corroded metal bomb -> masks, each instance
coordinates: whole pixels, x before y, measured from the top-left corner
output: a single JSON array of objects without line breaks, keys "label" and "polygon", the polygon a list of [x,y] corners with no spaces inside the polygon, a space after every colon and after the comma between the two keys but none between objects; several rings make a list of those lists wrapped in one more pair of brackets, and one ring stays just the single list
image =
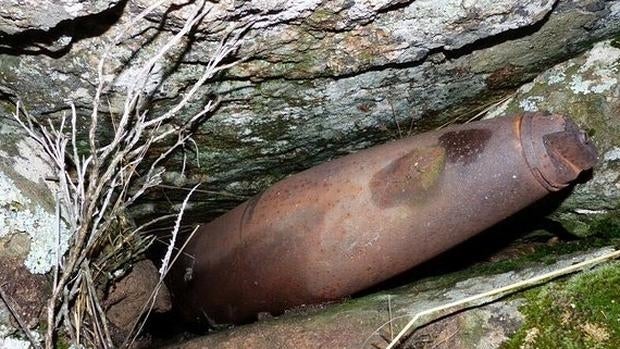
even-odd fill
[{"label": "corroded metal bomb", "polygon": [[419,135],[378,146],[328,162],[282,180],[264,192],[201,228],[186,250],[195,259],[187,258],[180,263],[180,278],[173,287],[182,310],[188,315],[219,323],[244,322],[263,312],[277,313],[294,306],[338,299],[369,287],[420,264],[491,226],[548,194],[565,187],[583,171],[592,168],[596,161],[596,149],[570,119],[557,115],[528,114],[471,123]]}]

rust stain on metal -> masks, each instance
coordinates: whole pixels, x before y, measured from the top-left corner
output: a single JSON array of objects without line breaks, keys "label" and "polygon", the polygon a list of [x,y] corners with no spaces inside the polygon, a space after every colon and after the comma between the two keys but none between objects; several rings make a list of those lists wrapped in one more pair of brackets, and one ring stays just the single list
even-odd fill
[{"label": "rust stain on metal", "polygon": [[465,165],[475,161],[477,155],[483,152],[487,142],[491,136],[491,131],[487,129],[466,129],[468,130],[454,131],[447,132],[439,137],[439,144],[443,146],[446,149],[448,161],[461,163]]},{"label": "rust stain on metal", "polygon": [[415,149],[403,156],[395,160],[375,174],[370,181],[370,188],[372,192],[373,201],[380,207],[389,207],[409,203],[418,203],[423,202],[426,197],[432,193],[432,189],[437,185],[445,165],[446,151],[441,147],[427,147],[425,148]]},{"label": "rust stain on metal", "polygon": [[362,290],[418,265],[480,232],[548,194],[566,187],[584,171],[593,167],[597,160],[595,148],[571,120],[559,115],[524,114],[461,125],[419,135],[378,146],[325,163],[284,179],[262,193],[201,228],[186,250],[193,258],[183,258],[177,266],[171,285],[180,308],[189,318],[219,323],[238,323],[252,320],[260,312],[279,313],[293,306],[336,300]]}]

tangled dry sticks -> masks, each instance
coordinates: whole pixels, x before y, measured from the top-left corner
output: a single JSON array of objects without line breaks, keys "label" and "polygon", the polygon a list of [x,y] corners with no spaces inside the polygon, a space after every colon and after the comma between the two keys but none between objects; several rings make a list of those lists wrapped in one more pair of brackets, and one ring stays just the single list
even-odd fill
[{"label": "tangled dry sticks", "polygon": [[[125,92],[122,113],[116,117],[103,111],[102,105],[111,86],[109,75],[120,73],[107,70],[106,64],[115,46],[122,45],[136,24],[156,9],[170,1],[158,1],[127,23],[124,28],[102,52],[97,68],[98,84],[93,98],[90,114],[86,149],[79,146],[79,116],[74,104],[70,101],[70,116],[63,115],[56,125],[50,120],[44,121],[28,113],[22,103],[17,102],[14,117],[34,140],[40,143],[55,165],[59,190],[57,213],[59,234],[65,223],[71,237],[68,251],[63,256],[57,248],[51,296],[47,302],[47,323],[44,348],[53,348],[60,332],[75,346],[107,348],[114,346],[100,301],[101,287],[107,283],[116,270],[143,252],[152,241],[152,237],[143,234],[145,228],[167,217],[161,217],[138,227],[130,225],[125,218],[125,210],[147,191],[160,183],[163,172],[162,162],[191,138],[193,128],[214,111],[217,101],[211,100],[194,115],[180,117],[199,90],[219,72],[236,64],[240,61],[223,62],[237,50],[241,36],[247,28],[231,28],[211,55],[210,59],[192,87],[180,97],[178,103],[159,115],[143,109],[146,86],[156,64],[182,42],[200,25],[210,9],[205,1],[194,3],[181,29],[140,66],[131,86]],[[168,271],[175,239],[179,227],[178,223],[171,233],[172,239],[160,273],[161,281]],[[97,138],[105,116],[111,119],[114,131],[109,142]],[[142,325],[138,318],[131,333],[121,346],[130,346]],[[155,146],[165,149],[153,159],[147,159],[149,150]],[[42,345],[33,339],[31,344],[37,349]],[[143,312],[148,312],[148,303]]]}]

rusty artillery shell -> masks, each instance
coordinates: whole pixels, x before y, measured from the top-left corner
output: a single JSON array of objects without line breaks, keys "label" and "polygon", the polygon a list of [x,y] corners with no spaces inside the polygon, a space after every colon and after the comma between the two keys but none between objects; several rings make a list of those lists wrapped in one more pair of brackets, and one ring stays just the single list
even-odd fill
[{"label": "rusty artillery shell", "polygon": [[294,306],[338,299],[362,290],[418,265],[480,232],[548,194],[567,186],[584,170],[590,169],[596,163],[596,152],[585,136],[570,119],[557,115],[528,114],[470,123],[410,137],[375,147],[325,163],[287,178],[200,229],[186,251],[195,258],[183,261],[180,268],[184,278],[172,286],[185,314],[219,323],[242,322],[252,319],[259,312],[277,313]]}]

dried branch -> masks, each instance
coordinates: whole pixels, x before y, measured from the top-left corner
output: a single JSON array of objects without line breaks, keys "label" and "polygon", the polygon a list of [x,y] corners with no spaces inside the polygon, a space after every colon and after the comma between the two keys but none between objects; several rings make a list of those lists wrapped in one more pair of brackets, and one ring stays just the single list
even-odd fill
[{"label": "dried branch", "polygon": [[162,261],[161,267],[159,271],[160,277],[157,283],[147,301],[143,306],[131,329],[130,334],[121,347],[124,348],[129,348],[134,342],[137,336],[142,330],[151,311],[155,303],[155,301],[164,283],[164,280],[170,269],[184,250],[187,244],[192,238],[195,233],[198,229],[197,225],[178,251],[172,261],[170,261],[175,245],[178,233],[179,233],[183,216],[190,198],[194,191],[198,188],[199,184],[198,184],[188,193],[181,206],[173,229],[172,234],[168,248]]},{"label": "dried branch", "polygon": [[[63,216],[70,233],[69,249],[63,257],[57,252],[57,262],[54,271],[51,296],[47,305],[47,330],[45,336],[45,348],[53,348],[58,326],[63,324],[74,345],[111,347],[112,343],[105,316],[96,291],[102,276],[109,277],[115,269],[146,249],[154,239],[143,233],[144,228],[157,220],[136,228],[124,218],[126,210],[149,190],[161,184],[164,160],[191,140],[194,127],[214,111],[219,102],[210,101],[196,113],[180,120],[179,116],[194,99],[202,87],[219,72],[233,66],[240,61],[223,62],[238,49],[241,36],[249,27],[235,29],[219,43],[201,75],[175,105],[158,116],[140,109],[141,100],[144,96],[145,87],[156,65],[201,23],[210,10],[205,0],[197,2],[188,15],[181,29],[140,67],[133,83],[124,94],[123,109],[117,121],[112,119],[113,135],[107,143],[97,138],[101,125],[100,105],[111,83],[106,77],[106,62],[114,46],[122,43],[127,32],[137,23],[166,1],[158,1],[146,9],[129,22],[102,53],[97,68],[98,82],[93,99],[86,141],[86,149],[78,149],[78,115],[75,105],[69,102],[71,116],[64,114],[56,125],[49,119],[45,123],[30,115],[19,101],[14,116],[17,121],[43,148],[55,165],[59,186],[57,216],[60,225],[60,206],[64,208]],[[166,254],[157,292],[163,283],[163,275],[168,272],[181,218],[189,197],[197,187],[193,187],[184,203],[171,235],[170,248]],[[149,150],[156,145],[165,145],[165,150],[153,159],[149,159]],[[132,342],[144,323],[134,325],[134,332],[125,342]],[[150,312],[150,308],[145,306],[145,313]]]},{"label": "dried branch", "polygon": [[487,304],[508,295],[532,286],[537,285],[562,276],[577,272],[609,260],[615,259],[620,257],[620,250],[616,250],[600,256],[594,257],[578,263],[546,273],[502,287],[468,297],[425,310],[419,312],[412,316],[410,320],[396,336],[387,346],[386,349],[391,349],[398,345],[401,339],[413,329],[418,328],[429,322],[420,323],[420,320],[427,316],[431,316],[435,315],[435,319],[467,309]]}]

